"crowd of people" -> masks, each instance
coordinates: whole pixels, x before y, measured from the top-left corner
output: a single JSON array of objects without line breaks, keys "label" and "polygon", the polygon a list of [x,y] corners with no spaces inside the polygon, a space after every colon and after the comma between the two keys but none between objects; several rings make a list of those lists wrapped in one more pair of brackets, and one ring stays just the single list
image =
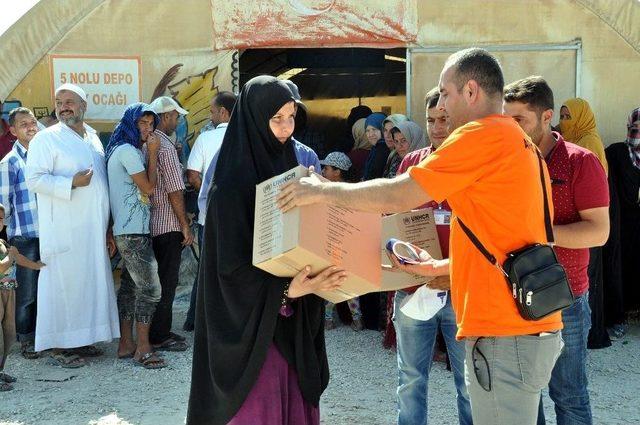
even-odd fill
[{"label": "crowd of people", "polygon": [[[278,202],[283,211],[305,204],[324,203],[384,214],[432,207],[443,257],[407,265],[390,256],[396,271],[429,277],[428,287],[448,293],[445,305],[427,320],[419,320],[401,311],[408,298],[419,295],[419,286],[388,293],[372,293],[350,300],[343,311],[353,330],[382,330],[384,347],[396,349],[398,424],[427,424],[429,374],[436,350],[445,351],[457,394],[458,415],[460,424],[545,424],[542,390],[548,386],[558,424],[592,424],[586,369],[587,348],[603,347],[624,336],[626,313],[638,308],[638,289],[631,286],[638,267],[631,254],[640,241],[640,107],[629,114],[626,141],[603,146],[589,102],[580,98],[565,100],[558,109],[551,88],[541,76],[530,76],[505,85],[499,62],[483,49],[465,49],[450,56],[436,85],[425,97],[426,130],[403,114],[384,115],[363,105],[353,108],[347,122],[351,133],[331,148],[307,123],[308,112],[294,83],[262,75],[246,82],[239,95],[221,91],[211,101],[210,120],[194,142],[184,173],[174,135],[180,117],[190,113],[168,95],[128,106],[105,147],[84,120],[86,94],[80,87],[67,83],[55,89],[55,120],[42,130],[29,108],[11,110],[0,144],[5,154],[0,163],[0,220],[7,224],[7,241],[0,242],[0,390],[11,390],[16,379],[3,372],[9,349],[17,337],[22,356],[30,360],[47,354],[59,367],[85,367],[88,357],[104,355],[96,343],[120,338],[116,356],[151,370],[166,367],[169,360],[157,352],[188,350],[187,338],[173,331],[172,316],[182,250],[198,239],[200,264],[183,330],[195,332],[187,424],[319,423],[318,401],[329,380],[324,334],[340,324],[335,306],[310,293],[340,287],[347,273],[336,265],[313,277],[307,267],[292,279],[273,276],[252,265],[255,185],[301,164],[323,175],[327,182],[306,179],[283,187]],[[500,269],[489,263],[461,225],[462,221],[501,263],[509,253],[527,244],[551,242],[545,232],[543,198],[547,192],[553,203],[553,242],[575,298],[571,306],[534,322],[520,316]],[[186,184],[197,194],[198,221],[193,233],[185,197]],[[121,257],[120,286],[116,295],[110,258]],[[553,127],[555,111],[559,110],[559,126]]]}]

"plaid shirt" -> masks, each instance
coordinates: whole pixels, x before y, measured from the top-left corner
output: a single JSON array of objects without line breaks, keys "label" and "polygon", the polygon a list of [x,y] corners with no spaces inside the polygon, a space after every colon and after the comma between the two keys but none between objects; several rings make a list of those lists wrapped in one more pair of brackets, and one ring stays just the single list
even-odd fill
[{"label": "plaid shirt", "polygon": [[[172,192],[185,190],[185,186],[182,176],[182,167],[177,154],[176,148],[167,135],[159,130],[155,130],[155,134],[159,137],[161,145],[158,152],[157,175],[157,182],[153,193],[150,197],[151,205],[151,211],[150,230],[152,238],[170,232],[181,231],[180,223],[169,201],[168,194]],[[146,144],[143,148],[143,152],[147,155]]]},{"label": "plaid shirt", "polygon": [[9,239],[18,236],[37,238],[38,234],[37,211],[36,194],[29,191],[26,185],[24,171],[26,165],[27,151],[19,142],[16,142],[9,153],[0,162],[0,203],[4,204],[5,212],[5,221],[7,225],[7,235]]}]

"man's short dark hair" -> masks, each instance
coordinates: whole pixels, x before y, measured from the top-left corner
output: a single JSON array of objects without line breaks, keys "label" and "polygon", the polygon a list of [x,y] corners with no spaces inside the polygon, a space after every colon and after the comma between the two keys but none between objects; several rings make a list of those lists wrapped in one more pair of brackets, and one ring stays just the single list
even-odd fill
[{"label": "man's short dark hair", "polygon": [[511,83],[505,87],[503,99],[506,103],[515,102],[520,102],[528,105],[530,109],[537,111],[539,113],[549,109],[554,109],[554,103],[553,92],[545,80],[540,76],[530,76]]},{"label": "man's short dark hair", "polygon": [[436,106],[439,100],[440,95],[438,87],[434,87],[426,94],[425,99],[425,105],[426,109],[430,109]]},{"label": "man's short dark hair", "polygon": [[219,107],[223,107],[231,114],[236,102],[236,95],[231,92],[227,91],[223,91],[218,93],[214,99],[214,104]]},{"label": "man's short dark hair", "polygon": [[33,112],[29,109],[25,107],[18,107],[11,110],[8,117],[9,125],[12,126],[15,124],[16,116],[19,114],[27,114],[33,116],[34,116]]},{"label": "man's short dark hair", "polygon": [[502,96],[502,92],[504,85],[504,79],[501,67],[499,61],[485,49],[477,48],[470,48],[453,53],[447,60],[445,67],[452,66],[455,70],[454,80],[459,92],[468,81],[473,80],[479,85],[488,96]]}]

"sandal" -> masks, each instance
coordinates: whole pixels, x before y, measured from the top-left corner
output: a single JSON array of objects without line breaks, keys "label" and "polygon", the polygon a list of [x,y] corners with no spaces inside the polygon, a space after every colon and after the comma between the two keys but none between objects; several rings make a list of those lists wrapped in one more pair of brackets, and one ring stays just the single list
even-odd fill
[{"label": "sandal", "polygon": [[36,351],[35,350],[34,346],[34,342],[30,341],[28,342],[23,342],[21,345],[21,352],[22,356],[26,359],[36,359],[40,357],[40,353]]},{"label": "sandal", "polygon": [[13,383],[17,381],[18,380],[14,377],[7,374],[3,372],[0,372],[0,381],[6,383]]},{"label": "sandal", "polygon": [[61,350],[63,351],[53,352],[50,356],[50,358],[53,363],[64,368],[71,368],[71,369],[83,367],[87,364],[84,359],[76,354],[67,350]]},{"label": "sandal", "polygon": [[135,365],[142,367],[146,369],[158,369],[165,368],[167,365],[164,360],[160,357],[154,352],[150,352],[143,354],[139,360],[133,358],[132,360]]},{"label": "sandal", "polygon": [[187,350],[189,346],[186,342],[182,341],[178,341],[172,338],[169,338],[162,343],[153,346],[155,350],[162,351],[166,351],[179,352]]},{"label": "sandal", "polygon": [[79,347],[69,350],[73,353],[81,357],[98,357],[103,355],[104,351],[92,345],[85,346]]},{"label": "sandal", "polygon": [[186,339],[184,336],[170,332],[169,334],[170,338],[174,339],[175,341],[182,342],[186,341]]},{"label": "sandal", "polygon": [[2,382],[1,384],[0,382],[0,392],[3,392],[13,390],[13,386],[9,383]]}]

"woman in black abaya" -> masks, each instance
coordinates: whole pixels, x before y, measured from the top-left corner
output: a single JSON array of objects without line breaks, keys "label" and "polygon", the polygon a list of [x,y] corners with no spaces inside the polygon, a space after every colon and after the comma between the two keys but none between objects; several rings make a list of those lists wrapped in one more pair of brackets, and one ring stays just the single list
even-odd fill
[{"label": "woman in black abaya", "polygon": [[262,76],[250,80],[242,89],[228,125],[219,155],[209,196],[197,295],[192,383],[187,418],[187,425],[218,424],[319,424],[318,403],[329,377],[324,338],[324,301],[310,292],[316,289],[333,290],[343,282],[345,273],[332,267],[311,279],[305,270],[292,279],[276,277],[253,266],[252,261],[255,185],[298,165],[291,138],[297,106],[289,87],[283,82],[272,77]]}]

